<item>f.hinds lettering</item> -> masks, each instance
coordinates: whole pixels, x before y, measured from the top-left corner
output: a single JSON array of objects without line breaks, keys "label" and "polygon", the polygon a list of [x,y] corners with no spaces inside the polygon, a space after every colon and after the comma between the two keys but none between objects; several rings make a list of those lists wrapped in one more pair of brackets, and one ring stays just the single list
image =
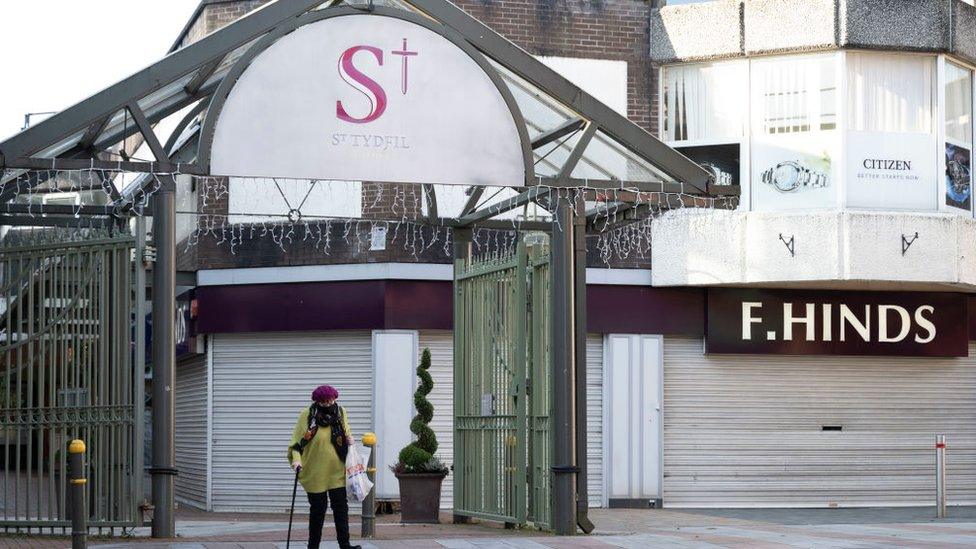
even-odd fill
[{"label": "f.hinds lettering", "polygon": [[769,330],[763,333],[753,329],[764,324],[764,304],[760,301],[743,301],[741,305],[742,317],[742,341],[751,341],[758,337],[769,341],[793,341],[795,328],[802,327],[802,337],[807,341],[855,341],[859,339],[865,342],[888,343],[899,343],[910,337],[917,344],[927,344],[936,338],[938,332],[932,319],[936,309],[931,305],[920,305],[911,310],[901,305],[881,304],[853,307],[843,304],[824,303],[818,304],[782,302],[782,330]]}]

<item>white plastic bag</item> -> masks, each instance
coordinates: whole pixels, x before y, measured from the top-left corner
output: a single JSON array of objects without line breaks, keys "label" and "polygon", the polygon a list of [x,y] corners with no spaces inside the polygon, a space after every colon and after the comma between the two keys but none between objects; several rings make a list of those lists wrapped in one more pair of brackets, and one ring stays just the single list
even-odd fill
[{"label": "white plastic bag", "polygon": [[363,502],[371,490],[374,484],[369,480],[366,470],[371,449],[355,445],[351,445],[348,450],[345,467],[346,467],[346,480],[347,496],[349,500],[356,502]]}]

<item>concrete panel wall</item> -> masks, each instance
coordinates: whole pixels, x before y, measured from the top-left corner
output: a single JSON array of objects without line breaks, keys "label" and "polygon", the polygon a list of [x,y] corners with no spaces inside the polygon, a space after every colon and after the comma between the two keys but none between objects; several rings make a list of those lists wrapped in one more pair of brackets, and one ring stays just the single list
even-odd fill
[{"label": "concrete panel wall", "polygon": [[743,40],[742,34],[741,15],[743,8],[741,2],[736,0],[721,0],[719,1],[686,5],[679,5],[653,10],[650,17],[650,56],[653,61],[662,63],[703,59],[710,59],[741,56]]},{"label": "concrete panel wall", "polygon": [[785,51],[804,51],[828,49],[836,46],[836,0],[803,0],[801,10],[796,0],[750,0],[744,3],[744,23],[745,51],[747,55]]},{"label": "concrete panel wall", "polygon": [[[687,210],[670,212],[655,222],[652,235],[652,282],[656,286],[705,285],[728,284],[782,286],[835,284],[839,287],[878,287],[887,284],[914,283],[920,287],[948,289],[952,287],[976,288],[976,221],[956,215],[897,212],[840,211],[817,213],[710,212]],[[917,236],[904,254],[902,248],[902,236],[910,241]],[[794,254],[790,253],[787,244],[791,239]]]},{"label": "concrete panel wall", "polygon": [[976,60],[976,8],[959,0],[794,0],[719,0],[714,2],[669,6],[650,11],[650,56],[653,62],[662,64],[783,52],[799,52],[838,48],[863,48],[896,51],[919,51],[951,53],[967,60]]}]

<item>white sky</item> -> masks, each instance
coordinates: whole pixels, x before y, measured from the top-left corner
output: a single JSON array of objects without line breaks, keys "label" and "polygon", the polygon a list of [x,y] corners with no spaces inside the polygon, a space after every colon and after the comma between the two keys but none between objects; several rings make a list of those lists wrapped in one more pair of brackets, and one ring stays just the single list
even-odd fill
[{"label": "white sky", "polygon": [[[0,140],[20,131],[25,113],[62,110],[162,58],[175,40],[200,0],[0,0],[0,56],[4,58],[3,85],[0,94]],[[32,123],[43,119],[32,117]]]}]

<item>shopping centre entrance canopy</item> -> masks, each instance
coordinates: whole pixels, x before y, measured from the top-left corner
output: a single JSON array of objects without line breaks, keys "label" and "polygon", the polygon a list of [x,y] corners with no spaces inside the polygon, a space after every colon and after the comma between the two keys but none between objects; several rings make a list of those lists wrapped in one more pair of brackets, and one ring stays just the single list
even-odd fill
[{"label": "shopping centre entrance canopy", "polygon": [[[153,270],[153,536],[173,537],[173,419],[175,275],[175,188],[178,177],[318,180],[424,186],[425,222],[450,228],[457,261],[470,258],[470,227],[551,230],[551,307],[546,320],[551,329],[553,529],[567,535],[586,521],[585,434],[585,381],[586,218],[636,218],[677,205],[701,205],[734,189],[714,187],[707,172],[446,0],[421,0],[357,3],[316,0],[277,0],[196,42],[177,49],[149,67],[0,143],[0,225],[76,226],[79,218],[117,224],[142,211],[152,195],[154,265]],[[35,203],[33,193],[103,189],[96,203],[65,205]],[[491,219],[533,202],[547,215],[518,223]],[[464,198],[449,209],[436,188],[463,189]],[[136,256],[137,281],[151,256]],[[297,223],[290,213],[281,222]]]},{"label": "shopping centre entrance canopy", "polygon": [[[142,173],[253,177],[286,177],[402,183],[466,185],[464,207],[438,209],[436,192],[427,193],[429,220],[452,226],[469,226],[531,202],[545,204],[552,189],[569,187],[699,195],[727,193],[709,185],[708,173],[483,24],[445,0],[396,1],[381,5],[315,0],[277,0],[192,44],[177,49],[147,68],[0,143],[0,168],[6,169],[0,201],[9,202],[18,194],[57,185],[50,170],[91,168]],[[123,213],[154,178],[143,176],[133,184],[111,186],[111,205],[86,205],[70,213],[97,216]],[[9,203],[4,224],[32,223],[34,218],[18,219],[19,207]],[[494,202],[484,199],[485,187],[511,187]],[[622,192],[600,206],[620,209],[630,196]],[[153,158],[135,159],[133,143],[146,145]],[[169,135],[158,135],[164,126],[173,128]]]}]

